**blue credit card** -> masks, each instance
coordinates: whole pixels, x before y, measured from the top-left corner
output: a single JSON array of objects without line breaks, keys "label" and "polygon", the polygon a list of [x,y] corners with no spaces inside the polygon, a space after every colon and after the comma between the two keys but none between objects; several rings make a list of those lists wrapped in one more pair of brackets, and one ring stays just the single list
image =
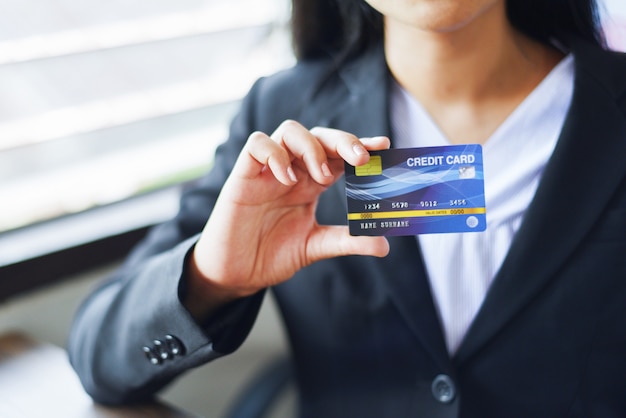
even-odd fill
[{"label": "blue credit card", "polygon": [[383,150],[370,152],[371,157],[367,164],[357,167],[345,164],[346,193],[348,206],[348,222],[351,235],[374,235],[397,236],[433,233],[476,232],[486,230],[486,217],[482,147],[476,144],[433,147]]}]

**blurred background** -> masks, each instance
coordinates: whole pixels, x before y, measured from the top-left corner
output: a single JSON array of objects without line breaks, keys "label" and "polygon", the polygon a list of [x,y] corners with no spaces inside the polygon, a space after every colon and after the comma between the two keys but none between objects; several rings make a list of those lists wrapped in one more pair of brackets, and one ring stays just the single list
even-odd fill
[{"label": "blurred background", "polygon": [[[196,177],[208,168],[214,148],[226,135],[227,123],[254,79],[292,63],[287,27],[289,5],[287,0],[181,0],[174,2],[163,0],[144,0],[99,2],[91,0],[0,0],[0,203],[0,233],[155,191]],[[163,193],[158,200],[154,195],[152,207],[162,208],[143,221],[149,223],[170,215],[176,202]],[[28,248],[13,246],[0,252],[0,264],[36,255],[37,251],[29,242]],[[88,231],[95,236],[126,228],[140,220],[116,218],[114,222],[99,222],[102,231]],[[79,241],[91,238],[81,226],[82,231],[69,231],[62,239]]]},{"label": "blurred background", "polygon": [[[44,257],[158,223],[175,213],[181,186],[209,169],[215,147],[226,138],[228,124],[242,97],[257,78],[293,64],[288,32],[289,0],[109,0],[0,0],[0,296],[0,330],[20,328],[44,340],[63,346],[71,317],[78,303],[97,280],[114,268],[117,262],[100,263],[85,271],[64,270],[68,259],[57,261],[59,279],[20,289],[19,295],[1,291],[28,277],[7,267],[28,265]],[[211,374],[219,373],[219,386],[200,369],[166,391],[165,398],[204,416],[219,416],[238,388],[265,360],[284,350],[284,339],[272,303],[266,303],[259,322],[245,348],[212,368]],[[602,17],[610,47],[626,51],[626,2],[622,0],[601,0]]]}]

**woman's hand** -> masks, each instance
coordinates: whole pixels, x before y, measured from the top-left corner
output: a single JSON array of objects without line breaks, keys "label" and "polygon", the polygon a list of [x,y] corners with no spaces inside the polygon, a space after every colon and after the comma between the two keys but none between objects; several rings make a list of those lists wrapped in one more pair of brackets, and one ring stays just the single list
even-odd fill
[{"label": "woman's hand", "polygon": [[197,303],[206,298],[219,305],[235,298],[250,295],[263,288],[277,284],[290,278],[300,269],[322,259],[351,254],[385,256],[389,250],[388,241],[383,237],[354,237],[349,235],[347,226],[319,226],[314,218],[318,196],[342,175],[344,160],[355,166],[364,165],[369,159],[369,151],[389,148],[389,141],[387,137],[359,138],[345,132],[327,128],[315,128],[309,131],[297,122],[286,121],[270,136],[256,131],[250,136],[221,192],[213,211],[194,250],[191,262],[191,272],[189,292],[191,298],[198,298]]}]

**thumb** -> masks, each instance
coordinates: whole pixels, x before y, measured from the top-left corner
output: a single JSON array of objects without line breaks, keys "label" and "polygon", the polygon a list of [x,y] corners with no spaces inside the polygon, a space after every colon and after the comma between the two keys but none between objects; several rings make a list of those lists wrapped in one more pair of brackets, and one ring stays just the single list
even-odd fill
[{"label": "thumb", "polygon": [[334,257],[350,255],[358,255],[384,257],[390,252],[389,244],[386,238],[382,236],[350,236],[348,226],[319,226],[311,235],[307,244],[307,259],[310,264],[317,261]]}]

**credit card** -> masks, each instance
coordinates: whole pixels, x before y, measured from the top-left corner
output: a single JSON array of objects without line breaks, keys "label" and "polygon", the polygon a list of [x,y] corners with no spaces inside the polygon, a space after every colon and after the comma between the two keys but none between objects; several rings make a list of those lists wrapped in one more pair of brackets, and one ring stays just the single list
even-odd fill
[{"label": "credit card", "polygon": [[394,149],[370,152],[370,161],[366,164],[357,168],[345,163],[345,175],[348,210],[348,222],[351,235],[388,236],[398,236],[434,233],[477,232],[486,230],[486,217],[482,147],[477,144],[433,147]]}]

